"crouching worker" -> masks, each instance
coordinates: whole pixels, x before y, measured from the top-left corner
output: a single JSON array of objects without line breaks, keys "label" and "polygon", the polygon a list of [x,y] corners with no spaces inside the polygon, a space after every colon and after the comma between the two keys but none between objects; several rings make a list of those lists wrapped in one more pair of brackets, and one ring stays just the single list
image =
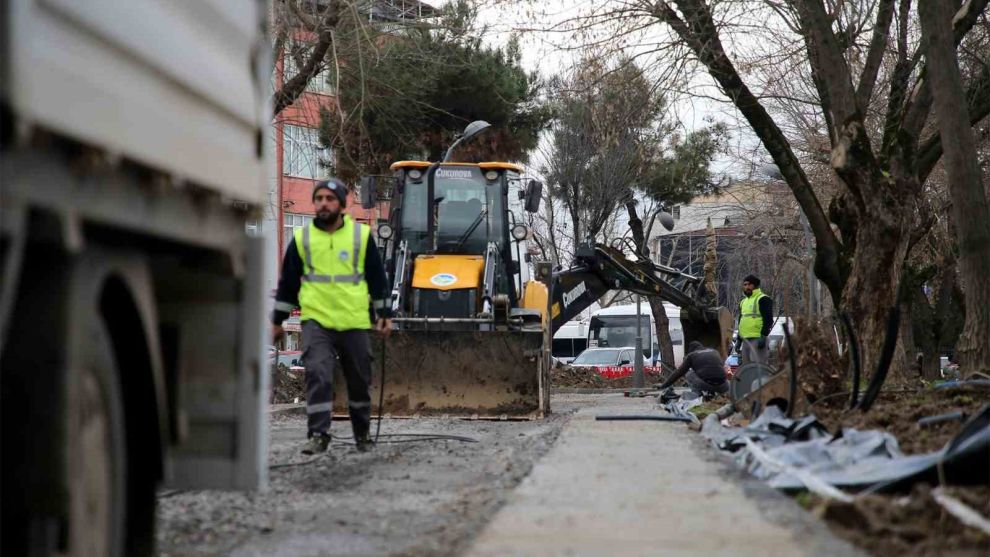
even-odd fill
[{"label": "crouching worker", "polygon": [[673,375],[658,386],[660,390],[666,389],[684,376],[691,389],[699,393],[728,393],[728,385],[721,355],[717,350],[704,347],[699,341],[692,341],[688,346],[689,352],[684,358],[681,364]]},{"label": "crouching worker", "polygon": [[369,240],[369,228],[356,222],[342,212],[347,200],[347,187],[335,177],[315,184],[313,199],[315,217],[312,223],[296,231],[286,251],[274,309],[272,333],[276,344],[283,333],[282,322],[297,305],[301,308],[303,363],[306,369],[306,408],[308,416],[308,442],[303,450],[305,454],[323,453],[329,446],[333,396],[333,374],[335,366],[339,364],[346,382],[349,414],[357,449],[365,452],[374,445],[370,435],[371,396],[371,357],[368,330],[373,328],[387,337],[391,329],[385,270],[374,242]]}]

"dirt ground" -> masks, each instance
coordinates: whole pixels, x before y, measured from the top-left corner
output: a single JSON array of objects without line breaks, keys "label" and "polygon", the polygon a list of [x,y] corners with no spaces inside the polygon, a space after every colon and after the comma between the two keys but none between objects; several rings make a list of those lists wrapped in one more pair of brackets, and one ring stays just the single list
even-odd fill
[{"label": "dirt ground", "polygon": [[872,408],[866,413],[857,410],[849,411],[846,407],[849,399],[845,396],[834,397],[814,406],[811,410],[833,433],[840,427],[848,427],[864,430],[877,429],[890,432],[897,438],[901,450],[907,454],[926,453],[940,449],[961,429],[962,421],[957,420],[920,427],[917,422],[921,418],[953,412],[961,411],[968,417],[977,412],[982,406],[990,401],[990,387],[968,387],[947,389],[928,389],[912,392],[882,393]]},{"label": "dirt ground", "polygon": [[[305,465],[274,467],[270,472],[270,485],[266,492],[247,493],[213,491],[163,492],[158,501],[158,548],[162,555],[202,556],[207,555],[449,555],[458,554],[553,442],[574,408],[558,404],[552,417],[538,421],[479,421],[432,419],[383,421],[382,434],[427,433],[467,436],[478,440],[477,444],[438,440],[420,442],[382,443],[371,453],[357,453],[345,440],[335,441],[329,454]],[[270,463],[275,466],[309,461],[299,451],[305,439],[305,416],[271,417]],[[334,422],[333,435],[350,436],[349,421]]]},{"label": "dirt ground", "polygon": [[[852,504],[828,502],[809,497],[802,503],[814,513],[824,518],[833,532],[877,556],[962,556],[984,557],[990,554],[990,537],[976,529],[963,525],[953,516],[943,510],[931,496],[931,487],[920,484],[907,496],[870,495],[858,499]],[[967,487],[963,488],[946,488],[946,492],[986,516],[990,515],[990,487]]]},{"label": "dirt ground", "polygon": [[288,366],[282,365],[278,365],[277,370],[273,371],[271,384],[274,391],[274,396],[271,402],[276,404],[297,402],[305,400],[304,369],[291,370]]},{"label": "dirt ground", "polygon": [[[472,444],[449,440],[380,444],[372,454],[357,453],[347,442],[349,422],[335,422],[334,435],[340,435],[329,455],[310,461],[298,452],[305,436],[305,416],[297,415],[271,417],[270,487],[262,493],[208,491],[163,492],[159,499],[158,545],[162,555],[460,555],[542,455],[547,452],[581,401],[555,397],[553,417],[539,421],[473,421],[442,419],[384,420],[383,434],[423,433],[467,436],[480,441]],[[837,534],[876,555],[988,555],[988,540],[942,511],[921,486],[908,497],[878,495],[861,498],[853,505],[827,504],[806,495],[797,498]],[[839,425],[884,429],[897,435],[905,452],[914,453],[938,449],[961,427],[959,421],[922,429],[916,426],[917,418],[957,410],[972,413],[990,398],[990,390],[965,389],[884,394],[869,413],[844,413],[842,396],[815,405],[814,412],[832,429]],[[555,383],[562,377],[575,386],[606,388],[628,386],[589,373],[557,372]],[[952,494],[990,516],[990,488],[953,489]],[[283,372],[283,396],[301,382]],[[382,438],[406,441],[410,438]]]},{"label": "dirt ground", "polygon": [[[618,388],[629,388],[633,386],[633,379],[631,375],[623,378],[611,379],[604,378],[593,370],[586,368],[580,368],[564,365],[554,367],[550,374],[551,386],[559,388],[599,388],[603,389]],[[648,374],[644,377],[646,386],[652,386],[660,381],[660,375]]]},{"label": "dirt ground", "polygon": [[[851,505],[821,501],[805,495],[798,499],[824,520],[835,533],[875,555],[928,556],[990,556],[990,537],[960,523],[932,499],[929,485],[919,485],[908,495],[870,495],[859,498]],[[848,395],[833,397],[814,406],[811,410],[833,433],[841,427],[883,430],[895,435],[902,451],[909,455],[936,451],[945,446],[961,429],[963,420],[956,420],[925,426],[917,424],[920,418],[960,411],[968,418],[990,400],[990,390],[984,386],[882,393],[868,413],[847,409]],[[990,516],[990,487],[947,487],[948,492],[980,512],[984,516]]]}]

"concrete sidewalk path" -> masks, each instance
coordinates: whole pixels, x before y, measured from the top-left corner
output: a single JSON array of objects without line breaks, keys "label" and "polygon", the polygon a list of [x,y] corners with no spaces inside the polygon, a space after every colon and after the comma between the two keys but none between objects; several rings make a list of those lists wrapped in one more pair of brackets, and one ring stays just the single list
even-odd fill
[{"label": "concrete sidewalk path", "polygon": [[549,453],[543,457],[475,541],[466,554],[474,557],[501,556],[683,555],[716,556],[861,555],[855,548],[833,537],[825,527],[788,498],[730,468],[702,439],[682,423],[650,421],[595,421],[595,414],[655,413],[655,398],[631,399],[616,395],[599,395],[574,415]]}]

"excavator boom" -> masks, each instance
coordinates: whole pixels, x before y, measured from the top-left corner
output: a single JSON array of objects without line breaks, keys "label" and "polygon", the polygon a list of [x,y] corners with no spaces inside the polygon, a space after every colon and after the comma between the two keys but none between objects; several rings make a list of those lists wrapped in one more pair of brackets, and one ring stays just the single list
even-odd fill
[{"label": "excavator boom", "polygon": [[[573,267],[554,273],[552,331],[556,332],[559,328],[596,302],[610,290],[622,290],[650,297],[658,297],[681,308],[681,318],[686,344],[696,340],[709,347],[717,348],[726,358],[734,327],[731,314],[726,308],[713,305],[701,283],[701,279],[651,262],[645,256],[632,261],[617,247],[586,243],[578,247]],[[677,287],[668,279],[681,280],[683,286]]]}]

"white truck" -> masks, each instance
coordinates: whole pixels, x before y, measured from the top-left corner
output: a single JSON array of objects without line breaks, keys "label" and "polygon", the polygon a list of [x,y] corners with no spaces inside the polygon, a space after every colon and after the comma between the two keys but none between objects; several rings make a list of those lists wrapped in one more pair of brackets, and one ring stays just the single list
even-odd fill
[{"label": "white truck", "polygon": [[0,401],[2,405],[2,554],[7,555],[147,555],[154,551],[155,496],[157,488],[258,488],[266,483],[264,309],[263,240],[246,235],[245,222],[258,218],[266,201],[271,50],[265,33],[266,5],[259,0],[87,0],[10,0],[0,4],[0,273]]}]

